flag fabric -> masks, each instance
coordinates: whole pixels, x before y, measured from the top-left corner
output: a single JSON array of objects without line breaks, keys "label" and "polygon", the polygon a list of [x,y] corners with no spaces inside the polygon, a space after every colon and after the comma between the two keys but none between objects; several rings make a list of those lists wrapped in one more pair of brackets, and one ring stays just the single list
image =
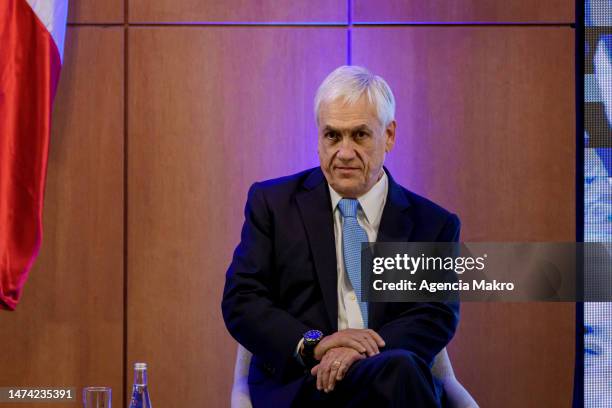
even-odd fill
[{"label": "flag fabric", "polygon": [[68,0],[0,0],[0,308],[14,310],[19,302],[26,279],[40,248],[42,237],[42,216],[44,191],[50,135],[52,104],[59,78],[65,36]]}]

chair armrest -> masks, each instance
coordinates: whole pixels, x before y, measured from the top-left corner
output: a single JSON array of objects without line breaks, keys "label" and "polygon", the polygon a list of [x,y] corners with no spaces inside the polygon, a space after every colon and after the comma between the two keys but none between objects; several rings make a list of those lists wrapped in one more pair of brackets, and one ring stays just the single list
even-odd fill
[{"label": "chair armrest", "polygon": [[479,408],[479,406],[470,394],[456,378],[446,348],[445,348],[435,357],[432,369],[432,374],[442,382],[447,401],[450,408]]},{"label": "chair armrest", "polygon": [[476,402],[473,398],[457,379],[453,376],[442,380],[444,385],[444,389],[449,406],[453,408],[480,408]]},{"label": "chair armrest", "polygon": [[252,408],[248,384],[248,378],[249,368],[252,356],[252,354],[240,344],[238,346],[234,371],[234,381],[231,396],[231,408]]}]

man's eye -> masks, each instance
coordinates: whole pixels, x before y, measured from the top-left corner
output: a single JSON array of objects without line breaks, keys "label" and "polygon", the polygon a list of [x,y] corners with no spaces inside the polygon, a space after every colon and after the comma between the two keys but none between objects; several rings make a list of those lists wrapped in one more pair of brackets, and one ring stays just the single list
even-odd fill
[{"label": "man's eye", "polygon": [[333,132],[327,132],[326,134],[325,132],[325,137],[328,139],[332,140],[336,140],[337,138],[337,133]]},{"label": "man's eye", "polygon": [[366,132],[362,131],[358,131],[356,135],[356,136],[358,139],[362,139],[368,136],[368,134]]}]

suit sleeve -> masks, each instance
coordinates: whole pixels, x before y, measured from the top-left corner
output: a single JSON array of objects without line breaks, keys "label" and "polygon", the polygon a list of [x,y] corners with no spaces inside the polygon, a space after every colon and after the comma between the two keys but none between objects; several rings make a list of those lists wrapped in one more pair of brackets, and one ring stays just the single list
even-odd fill
[{"label": "suit sleeve", "polygon": [[[433,361],[434,357],[447,345],[454,335],[459,319],[459,302],[423,302],[421,303],[403,303],[404,309],[397,318],[384,325],[377,331],[385,341],[387,349],[404,349],[414,353],[429,364]],[[440,242],[458,242],[460,229],[460,221],[456,215],[450,214],[436,240]]]},{"label": "suit sleeve", "polygon": [[245,221],[242,229],[241,240],[234,253],[232,261],[227,271],[222,303],[222,312],[228,331],[237,341],[272,367],[274,374],[282,376],[283,372],[292,365],[300,367],[294,356],[296,347],[301,337],[309,328],[291,315],[277,306],[272,290],[274,276],[273,247],[273,230],[272,217],[267,205],[262,191],[256,183],[249,190],[245,213]]}]

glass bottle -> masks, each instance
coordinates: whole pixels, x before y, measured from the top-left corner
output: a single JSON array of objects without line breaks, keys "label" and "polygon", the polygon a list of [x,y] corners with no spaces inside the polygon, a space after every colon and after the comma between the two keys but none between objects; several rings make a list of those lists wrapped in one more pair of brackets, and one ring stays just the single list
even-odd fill
[{"label": "glass bottle", "polygon": [[147,363],[134,363],[134,378],[132,396],[130,403],[129,408],[151,408],[152,406],[150,400],[148,391],[147,378]]}]

